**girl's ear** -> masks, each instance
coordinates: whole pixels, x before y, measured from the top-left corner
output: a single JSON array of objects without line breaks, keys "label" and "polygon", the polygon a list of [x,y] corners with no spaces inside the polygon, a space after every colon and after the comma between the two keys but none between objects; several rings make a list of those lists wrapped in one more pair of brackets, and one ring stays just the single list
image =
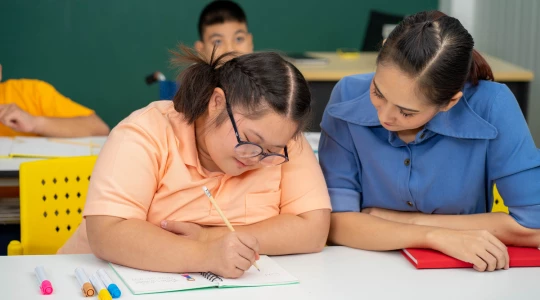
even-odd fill
[{"label": "girl's ear", "polygon": [[220,114],[221,114],[226,107],[226,100],[224,91],[220,88],[216,87],[213,92],[210,99],[208,106],[208,114],[210,119],[214,119],[215,118]]}]

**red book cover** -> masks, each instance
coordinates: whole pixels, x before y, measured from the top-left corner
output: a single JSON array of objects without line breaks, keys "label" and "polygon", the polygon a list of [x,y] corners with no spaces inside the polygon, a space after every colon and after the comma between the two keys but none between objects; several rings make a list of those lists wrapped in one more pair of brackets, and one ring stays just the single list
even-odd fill
[{"label": "red book cover", "polygon": [[[472,264],[459,260],[432,249],[405,249],[400,252],[418,269],[433,269],[456,268],[472,268]],[[510,259],[510,267],[540,267],[540,251],[538,248],[508,247],[508,252]]]}]

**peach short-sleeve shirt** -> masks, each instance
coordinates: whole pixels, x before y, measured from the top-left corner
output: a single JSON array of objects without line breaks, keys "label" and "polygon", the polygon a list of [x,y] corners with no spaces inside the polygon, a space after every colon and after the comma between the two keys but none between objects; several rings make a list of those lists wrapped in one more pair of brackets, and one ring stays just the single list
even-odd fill
[{"label": "peach short-sleeve shirt", "polygon": [[[289,162],[279,166],[261,168],[233,177],[220,172],[210,172],[201,167],[196,147],[194,126],[186,123],[181,114],[175,111],[172,101],[157,101],[133,113],[113,129],[99,156],[93,172],[83,216],[106,215],[129,219],[141,219],[158,226],[162,220],[182,221],[211,226],[226,226],[202,190],[202,186],[207,186],[218,204],[233,225],[246,225],[256,223],[280,214],[300,214],[314,210],[331,208],[326,184],[315,156],[304,136],[289,145]],[[58,253],[90,253],[84,219],[76,232]]]}]

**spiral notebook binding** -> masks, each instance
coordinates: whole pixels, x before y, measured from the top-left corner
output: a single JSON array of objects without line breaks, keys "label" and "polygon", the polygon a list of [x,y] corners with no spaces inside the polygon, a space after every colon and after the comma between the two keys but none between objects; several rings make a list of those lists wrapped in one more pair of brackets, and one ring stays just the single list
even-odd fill
[{"label": "spiral notebook binding", "polygon": [[204,277],[206,279],[212,282],[215,282],[216,280],[223,281],[223,279],[217,275],[213,274],[215,273],[207,272],[203,272],[199,274]]}]

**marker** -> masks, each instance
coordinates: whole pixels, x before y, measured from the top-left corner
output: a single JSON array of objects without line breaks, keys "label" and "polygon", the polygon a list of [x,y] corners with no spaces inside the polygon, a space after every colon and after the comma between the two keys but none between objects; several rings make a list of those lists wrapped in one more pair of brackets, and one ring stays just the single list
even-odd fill
[{"label": "marker", "polygon": [[45,271],[43,267],[44,266],[39,266],[35,268],[35,273],[37,277],[40,284],[40,289],[42,294],[44,295],[48,295],[52,294],[53,290],[53,288],[51,282],[46,278]]},{"label": "marker", "polygon": [[121,296],[121,292],[117,285],[113,283],[109,276],[107,274],[104,269],[98,269],[97,274],[101,280],[105,285],[107,289],[113,298],[118,298]]},{"label": "marker", "polygon": [[188,274],[182,274],[180,275],[186,278],[186,280],[191,281],[195,281],[195,279]]},{"label": "marker", "polygon": [[112,298],[110,294],[101,281],[101,280],[94,274],[90,276],[90,281],[91,283],[94,287],[98,294],[98,299],[101,300],[112,300]]},{"label": "marker", "polygon": [[95,295],[95,291],[94,288],[90,282],[88,276],[83,268],[76,268],[75,271],[76,277],[81,287],[82,294],[86,297],[91,297]]}]

